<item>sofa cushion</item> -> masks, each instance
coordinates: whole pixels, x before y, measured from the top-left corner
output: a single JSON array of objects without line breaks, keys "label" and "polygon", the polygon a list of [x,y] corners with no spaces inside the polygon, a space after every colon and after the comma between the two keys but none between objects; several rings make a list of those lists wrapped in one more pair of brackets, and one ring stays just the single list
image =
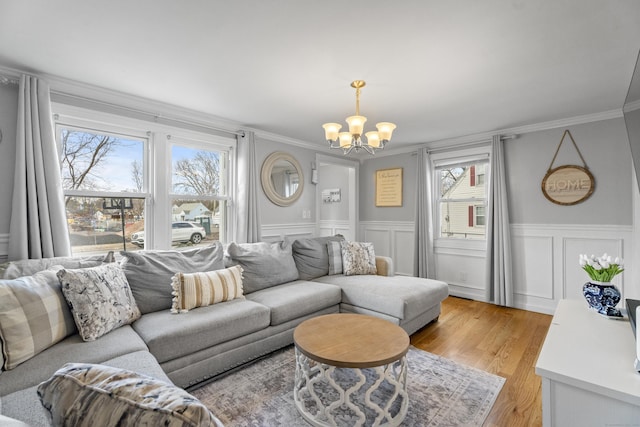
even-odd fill
[{"label": "sofa cushion", "polygon": [[143,316],[132,325],[135,330],[143,339],[152,353],[161,363],[206,349],[218,344],[250,333],[268,327],[270,322],[270,315],[269,308],[257,303],[242,299],[233,300],[197,309],[179,316],[172,314],[169,310],[150,313]]},{"label": "sofa cushion", "polygon": [[37,259],[32,259],[12,261],[0,264],[0,279],[13,279],[25,276],[33,275],[34,273],[48,269],[54,266],[60,266],[73,269],[78,268],[83,268],[96,266],[107,263],[113,263],[115,260],[112,250],[105,255],[98,255],[83,257],[57,257]]},{"label": "sofa cushion", "polygon": [[243,285],[245,295],[275,285],[290,282],[298,279],[298,271],[292,255],[292,245],[283,241],[275,243],[260,242],[256,243],[230,243],[227,250],[230,257],[230,265],[240,265],[243,269]]},{"label": "sofa cushion", "polygon": [[62,293],[61,288],[55,269],[51,269],[32,274],[34,275],[11,280],[0,280],[0,334],[5,370],[12,369],[49,347],[75,332],[76,328],[73,318]]},{"label": "sofa cushion", "polygon": [[248,295],[247,299],[263,304],[271,309],[271,325],[275,326],[327,308],[333,306],[338,305],[341,301],[341,291],[339,287],[320,283],[304,281],[299,280],[270,288],[261,290]]},{"label": "sofa cushion", "polygon": [[68,363],[61,368],[48,380],[40,384],[37,391],[43,406],[48,410],[53,425],[70,425],[81,427],[134,425],[196,427],[209,427],[221,425],[204,404],[181,388],[146,375],[131,371],[98,364]]},{"label": "sofa cushion", "polygon": [[57,274],[62,286],[62,291],[69,305],[80,335],[85,341],[93,341],[112,330],[135,321],[141,315],[133,296],[125,275],[121,268],[118,264],[113,263],[100,266],[81,269],[60,269]]},{"label": "sofa cushion", "polygon": [[376,265],[374,248],[372,243],[360,242],[349,242],[341,241],[343,266],[343,274],[348,276],[351,275],[359,275],[376,274]]},{"label": "sofa cushion", "polygon": [[172,305],[172,278],[177,272],[188,273],[217,270],[224,268],[224,251],[220,242],[216,241],[211,246],[199,247],[181,251],[171,250],[120,252],[123,257],[121,263],[137,304],[142,314],[163,310],[169,310]]},{"label": "sofa cushion", "polygon": [[329,236],[323,237],[298,239],[293,242],[292,247],[293,256],[299,275],[299,279],[304,280],[308,280],[327,275],[329,270],[329,256],[327,248],[327,243],[333,241],[338,242],[344,239],[340,236]]},{"label": "sofa cushion", "polygon": [[242,271],[242,267],[238,266],[234,266],[229,268],[209,272],[191,273],[177,273],[173,278],[172,285],[174,298],[171,310],[172,313],[185,313],[193,308],[206,306],[243,297]]},{"label": "sofa cushion", "polygon": [[48,378],[65,363],[72,361],[92,363],[100,363],[130,353],[143,350],[148,351],[147,347],[142,339],[128,324],[108,333],[96,341],[85,342],[77,333],[66,338],[23,363],[13,370],[2,372],[0,376],[0,397],[18,390],[35,385]]},{"label": "sofa cushion", "polygon": [[328,260],[329,262],[328,275],[334,275],[343,273],[342,251],[342,246],[340,241],[331,241],[327,243]]},{"label": "sofa cushion", "polygon": [[396,276],[358,275],[356,276],[326,276],[314,280],[319,282],[333,284],[340,286],[342,290],[342,303],[364,308],[402,319],[408,320],[413,318],[444,300],[448,295],[448,285],[444,282],[428,279],[405,276]]}]

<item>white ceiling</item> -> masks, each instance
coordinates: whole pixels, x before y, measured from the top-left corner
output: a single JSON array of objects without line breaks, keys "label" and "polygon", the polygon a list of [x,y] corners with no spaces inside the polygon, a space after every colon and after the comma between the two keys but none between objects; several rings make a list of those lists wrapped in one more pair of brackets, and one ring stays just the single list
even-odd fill
[{"label": "white ceiling", "polygon": [[398,123],[391,145],[413,144],[613,110],[622,108],[640,46],[640,0],[398,0],[186,0],[0,0],[0,66],[57,76],[188,108],[235,121],[240,124],[304,141],[323,143],[322,122],[342,121],[355,111],[355,92],[348,84],[355,79],[367,80],[361,96],[361,113],[369,118],[367,129],[380,120]]}]

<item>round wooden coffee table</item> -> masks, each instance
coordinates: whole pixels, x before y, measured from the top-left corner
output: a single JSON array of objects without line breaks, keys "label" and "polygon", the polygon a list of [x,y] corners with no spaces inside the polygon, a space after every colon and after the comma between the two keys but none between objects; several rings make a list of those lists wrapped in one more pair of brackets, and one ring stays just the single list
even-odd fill
[{"label": "round wooden coffee table", "polygon": [[357,425],[381,425],[398,426],[406,415],[408,407],[406,354],[410,343],[408,335],[402,328],[388,321],[372,316],[342,313],[321,316],[304,321],[294,331],[296,363],[294,398],[298,411],[307,421],[316,426]]}]

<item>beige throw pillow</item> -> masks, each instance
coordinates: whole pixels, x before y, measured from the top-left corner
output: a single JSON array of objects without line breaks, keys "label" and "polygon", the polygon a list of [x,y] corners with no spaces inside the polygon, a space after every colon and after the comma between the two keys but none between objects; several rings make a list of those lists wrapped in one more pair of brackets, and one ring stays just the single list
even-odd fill
[{"label": "beige throw pillow", "polygon": [[8,371],[75,332],[76,328],[71,313],[63,296],[56,273],[55,267],[32,275],[11,280],[0,280],[0,334],[4,363],[3,368]]},{"label": "beige throw pillow", "polygon": [[172,284],[174,297],[171,312],[174,313],[183,313],[188,311],[193,308],[206,306],[238,298],[243,298],[242,267],[238,266],[234,266],[229,268],[207,272],[191,273],[177,273],[173,278]]}]

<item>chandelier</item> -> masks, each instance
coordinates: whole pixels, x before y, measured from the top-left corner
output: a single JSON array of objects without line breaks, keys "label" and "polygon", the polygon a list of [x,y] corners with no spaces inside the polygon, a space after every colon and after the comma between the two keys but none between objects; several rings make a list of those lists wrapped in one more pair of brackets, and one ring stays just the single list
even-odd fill
[{"label": "chandelier", "polygon": [[381,122],[376,124],[377,131],[370,131],[365,133],[366,143],[362,139],[364,125],[368,118],[360,115],[359,109],[360,91],[367,84],[362,80],[356,80],[351,83],[351,87],[356,88],[356,115],[345,118],[350,128],[348,132],[339,132],[342,126],[337,123],[326,123],[322,125],[325,131],[325,137],[331,149],[342,149],[345,155],[349,153],[353,150],[357,152],[364,148],[368,153],[374,154],[376,150],[384,148],[391,138],[392,133],[396,126],[395,124],[388,122]]}]

